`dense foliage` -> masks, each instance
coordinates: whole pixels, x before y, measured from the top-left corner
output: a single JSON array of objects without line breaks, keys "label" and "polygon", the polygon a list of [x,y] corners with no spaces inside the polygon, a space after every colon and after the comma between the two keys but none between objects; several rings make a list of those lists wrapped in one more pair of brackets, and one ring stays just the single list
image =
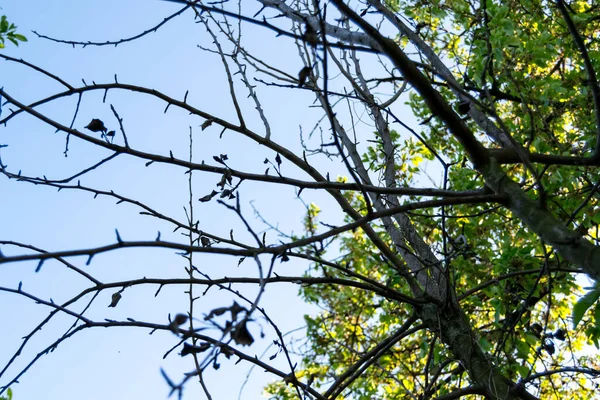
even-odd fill
[{"label": "dense foliage", "polygon": [[[549,374],[540,380],[536,373],[575,366],[598,368],[600,306],[591,304],[599,297],[593,290],[584,304],[575,305],[582,291],[570,267],[516,217],[501,207],[480,204],[436,208],[410,213],[411,220],[424,239],[443,262],[446,273],[483,350],[509,379],[526,384],[541,398],[595,398],[598,386],[589,374]],[[471,102],[458,101],[449,82],[428,68],[423,69],[432,83],[458,112],[465,116],[474,104],[501,124],[501,128],[528,152],[577,157],[593,156],[597,129],[588,73],[580,50],[556,3],[520,1],[509,2],[475,1],[388,2],[388,8],[407,18],[422,38],[455,75],[457,86]],[[411,314],[411,309],[352,287],[310,287],[301,290],[305,299],[325,309],[317,317],[306,317],[312,351],[304,355],[305,375],[312,376],[325,388],[350,365],[360,364],[366,353],[395,334]],[[449,393],[469,381],[467,371],[430,330],[422,330],[406,336],[358,376],[352,386],[352,398],[409,398],[417,392],[421,398]],[[597,167],[548,163],[535,164],[532,170],[522,163],[508,164],[505,171],[535,200],[595,243],[598,238],[599,209]],[[446,163],[447,180],[444,186],[459,192],[483,188],[483,178],[468,163],[463,146],[450,134],[444,121],[434,118],[422,98],[412,91],[408,104],[423,123],[419,139],[392,136],[398,166],[394,175],[397,185],[411,187],[427,179],[426,161],[441,155]],[[353,272],[403,291],[410,291],[392,266],[383,259],[361,230],[342,239],[340,264],[351,266]],[[600,68],[599,37],[596,21],[600,16],[598,4],[578,1],[565,6],[584,42],[594,70]],[[386,154],[382,144],[371,146],[362,159],[374,172],[385,170]],[[348,200],[363,211],[366,207],[361,197],[350,193]],[[482,134],[479,138],[493,149],[501,147]],[[410,38],[398,35],[400,46],[410,48]],[[317,263],[309,275],[321,275],[322,266]],[[591,306],[587,315],[572,317],[574,307],[582,313]],[[466,123],[477,133],[478,125],[467,116]],[[288,397],[275,385],[270,389],[284,398]],[[344,272],[325,272],[334,276],[345,276]],[[382,226],[380,232],[391,243]],[[403,200],[407,205],[416,199]]]}]

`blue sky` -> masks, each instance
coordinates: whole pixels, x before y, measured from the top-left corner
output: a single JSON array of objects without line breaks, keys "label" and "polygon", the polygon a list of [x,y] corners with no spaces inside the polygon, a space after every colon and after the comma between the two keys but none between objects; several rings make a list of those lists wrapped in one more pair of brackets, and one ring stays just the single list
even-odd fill
[{"label": "blue sky", "polygon": [[[211,39],[189,11],[159,30],[132,43],[115,46],[76,48],[38,38],[31,31],[57,38],[86,41],[114,40],[138,34],[179,9],[177,4],[158,1],[35,1],[1,2],[2,11],[29,40],[17,48],[9,43],[3,54],[25,59],[74,84],[112,82],[116,73],[120,82],[150,87],[181,99],[189,89],[188,103],[224,118],[235,118],[220,60],[214,55],[201,51],[196,45],[211,46]],[[193,368],[192,362],[173,353],[166,359],[161,358],[178,340],[174,335],[129,329],[107,329],[82,331],[42,358],[13,387],[15,399],[165,399],[169,390],[158,370],[162,367],[176,381]],[[51,251],[92,247],[115,242],[115,228],[125,240],[153,240],[159,230],[165,239],[184,240],[167,224],[139,214],[139,209],[131,205],[116,205],[114,199],[73,191],[58,191],[0,177],[0,240],[15,240]],[[163,115],[165,104],[133,93],[110,91],[103,105],[101,91],[84,96],[74,127],[80,131],[93,118],[101,118],[111,130],[117,125],[109,105],[113,104],[123,119],[132,147],[187,159],[189,126],[194,128],[194,160],[211,162],[214,154],[228,153],[233,167],[263,173],[265,156],[273,159],[275,154],[229,132],[219,141],[219,129],[199,130],[203,120],[174,109]],[[7,144],[0,154],[9,170],[27,175],[65,178],[109,155],[107,151],[71,138],[68,158],[63,155],[66,137],[29,116],[19,116],[0,128],[0,144]],[[183,220],[188,200],[187,177],[180,169],[153,165],[147,168],[141,160],[124,156],[81,179],[84,184],[140,199],[159,211]],[[68,259],[104,282],[135,277],[185,277],[185,260],[168,250],[124,250],[95,257],[87,268],[83,257]],[[188,302],[182,288],[166,288],[155,298],[156,287],[126,289],[118,308],[107,308],[112,292],[103,292],[87,314],[93,318],[133,319],[165,323],[169,313],[186,312]],[[23,281],[23,289],[43,299],[61,303],[89,284],[56,262],[46,262],[39,273],[33,273],[37,263],[1,264],[0,286],[16,288]],[[247,183],[241,192],[244,209],[257,230],[267,227],[254,217],[250,202],[270,221],[286,231],[298,230],[304,207],[295,197],[293,188],[280,189]],[[305,118],[317,115],[308,108],[311,99],[307,94],[292,102],[285,89],[259,88],[277,142],[299,148],[299,127]],[[13,355],[21,339],[51,311],[25,298],[0,292],[0,311],[6,327],[0,331],[0,358],[3,364]],[[0,86],[21,102],[29,103],[64,89],[56,82],[21,65],[0,61]],[[303,325],[302,314],[311,310],[296,298],[297,287],[289,285],[269,288],[262,302],[284,332]],[[74,320],[63,315],[36,334],[21,356],[0,380],[3,385],[16,374],[40,351],[63,333]],[[221,369],[205,377],[215,398],[235,398],[251,365],[223,361]],[[204,230],[227,236],[232,226],[239,237],[245,236],[238,220],[221,206],[195,202],[195,212]],[[196,257],[196,265],[211,276],[256,275],[256,267],[248,260],[237,269],[237,258]],[[68,126],[72,119],[77,99],[73,96],[39,108],[43,112]],[[294,75],[302,66],[292,42],[278,48],[277,65]],[[249,326],[257,341],[247,352],[260,355],[275,336],[261,320]],[[234,296],[213,289],[196,305],[205,314],[213,308],[230,305]],[[274,39],[274,34],[247,27],[244,40],[261,55],[272,50],[262,45]],[[263,384],[273,378],[255,369],[241,398],[258,398]],[[214,189],[219,176],[195,174],[193,188],[195,200]],[[260,131],[260,123],[240,86],[242,103],[250,126]],[[301,274],[306,265],[292,262],[279,266],[281,275]],[[198,398],[200,389],[197,383],[188,384],[183,398]],[[323,208],[330,200],[306,192],[305,201],[317,200]],[[2,245],[4,255],[22,254],[27,251]],[[255,286],[241,289],[251,298],[257,294]],[[261,340],[259,323],[265,330],[266,338]],[[80,311],[86,303],[79,303],[73,310]]]}]

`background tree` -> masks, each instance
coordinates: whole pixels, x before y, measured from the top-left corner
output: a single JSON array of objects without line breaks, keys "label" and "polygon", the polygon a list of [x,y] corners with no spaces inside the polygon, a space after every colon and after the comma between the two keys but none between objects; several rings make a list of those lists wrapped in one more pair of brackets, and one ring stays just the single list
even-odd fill
[{"label": "background tree", "polygon": [[[207,398],[211,398],[211,381],[222,365],[251,364],[278,378],[266,389],[273,398],[401,398],[422,399],[487,398],[492,399],[593,398],[598,389],[598,288],[576,302],[586,276],[599,280],[597,170],[600,160],[600,95],[595,71],[598,67],[598,7],[594,2],[394,1],[270,1],[207,3],[170,0],[184,8],[140,34],[113,42],[75,42],[37,34],[51,43],[76,46],[134,45],[181,15],[192,15],[201,29],[200,45],[207,58],[201,65],[176,65],[164,74],[192,72],[202,82],[216,80],[201,69],[217,60],[226,88],[198,97],[192,84],[184,95],[123,82],[116,76],[110,82],[75,85],[41,66],[0,53],[1,58],[54,81],[61,88],[23,101],[7,87],[0,92],[9,111],[0,121],[11,135],[23,135],[17,120],[34,119],[59,142],[73,172],[56,178],[49,161],[39,174],[23,172],[29,160],[11,147],[2,150],[1,171],[12,185],[58,188],[65,197],[85,193],[127,204],[152,220],[142,238],[121,234],[128,226],[108,203],[95,203],[104,218],[117,225],[116,238],[99,245],[76,247],[76,236],[56,250],[13,239],[2,240],[2,264],[10,267],[27,260],[38,274],[59,267],[79,277],[78,283],[57,288],[59,297],[28,289],[27,280],[0,290],[50,308],[50,314],[26,334],[0,373],[6,389],[47,353],[88,328],[136,328],[161,333],[162,353],[191,358],[193,371],[178,376],[165,368],[162,373],[172,392],[180,395],[195,379]],[[278,319],[269,311],[278,305],[265,299],[273,285],[299,283],[304,300],[321,310],[306,317],[306,344],[290,341],[280,323],[296,311],[289,305]],[[34,346],[41,329],[65,316],[68,326],[20,367],[21,352]],[[154,206],[173,194],[170,184],[184,173],[188,192],[170,199],[186,203],[185,214],[165,212]],[[185,259],[185,269],[164,268],[164,259],[126,258],[130,247],[140,253],[160,249]],[[117,315],[129,295],[148,303],[168,295],[169,318],[161,307]],[[158,103],[165,113],[177,113],[178,125],[156,126]],[[121,107],[148,97],[153,101],[142,113],[122,113]],[[250,219],[247,199],[258,191],[268,198]],[[282,218],[302,219],[297,204],[305,207],[301,231]],[[52,109],[51,104],[71,104],[70,115]],[[212,108],[227,93],[228,109]],[[261,357],[255,348],[271,343]],[[153,190],[132,188],[146,182]],[[42,155],[52,161],[53,150]],[[116,179],[127,175],[127,185]]]}]

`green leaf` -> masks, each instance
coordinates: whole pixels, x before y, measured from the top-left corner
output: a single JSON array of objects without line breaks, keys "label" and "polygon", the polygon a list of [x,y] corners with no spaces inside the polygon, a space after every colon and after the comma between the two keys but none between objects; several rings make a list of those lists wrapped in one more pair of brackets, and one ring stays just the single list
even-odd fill
[{"label": "green leaf", "polygon": [[7,394],[6,398],[5,396],[0,397],[0,400],[12,400],[12,390],[13,389],[9,388],[7,390]]},{"label": "green leaf", "polygon": [[526,366],[517,365],[515,368],[516,370],[522,378],[527,378],[529,375],[530,369]]},{"label": "green leaf", "polygon": [[525,341],[518,341],[516,344],[517,354],[519,358],[523,359],[527,359],[528,356],[531,348]]},{"label": "green leaf", "polygon": [[488,352],[492,350],[493,349],[493,345],[486,339],[483,337],[482,337],[479,339],[480,345],[484,351]]},{"label": "green leaf", "polygon": [[7,19],[6,21],[6,16],[3,15],[0,20],[0,33],[4,33],[8,31],[9,25]]},{"label": "green leaf", "polygon": [[600,298],[600,284],[596,283],[592,289],[578,300],[573,309],[572,320],[573,318],[573,326],[575,329],[585,314],[588,309]]}]

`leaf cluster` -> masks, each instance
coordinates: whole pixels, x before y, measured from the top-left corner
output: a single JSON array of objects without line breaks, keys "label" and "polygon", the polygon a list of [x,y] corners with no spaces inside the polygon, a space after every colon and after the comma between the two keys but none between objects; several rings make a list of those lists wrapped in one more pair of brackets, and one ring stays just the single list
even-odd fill
[{"label": "leaf cluster", "polygon": [[28,40],[24,35],[17,33],[17,27],[13,23],[9,23],[5,15],[0,16],[0,49],[5,48],[5,40],[11,41],[14,45],[18,46],[20,42],[25,42]]}]

